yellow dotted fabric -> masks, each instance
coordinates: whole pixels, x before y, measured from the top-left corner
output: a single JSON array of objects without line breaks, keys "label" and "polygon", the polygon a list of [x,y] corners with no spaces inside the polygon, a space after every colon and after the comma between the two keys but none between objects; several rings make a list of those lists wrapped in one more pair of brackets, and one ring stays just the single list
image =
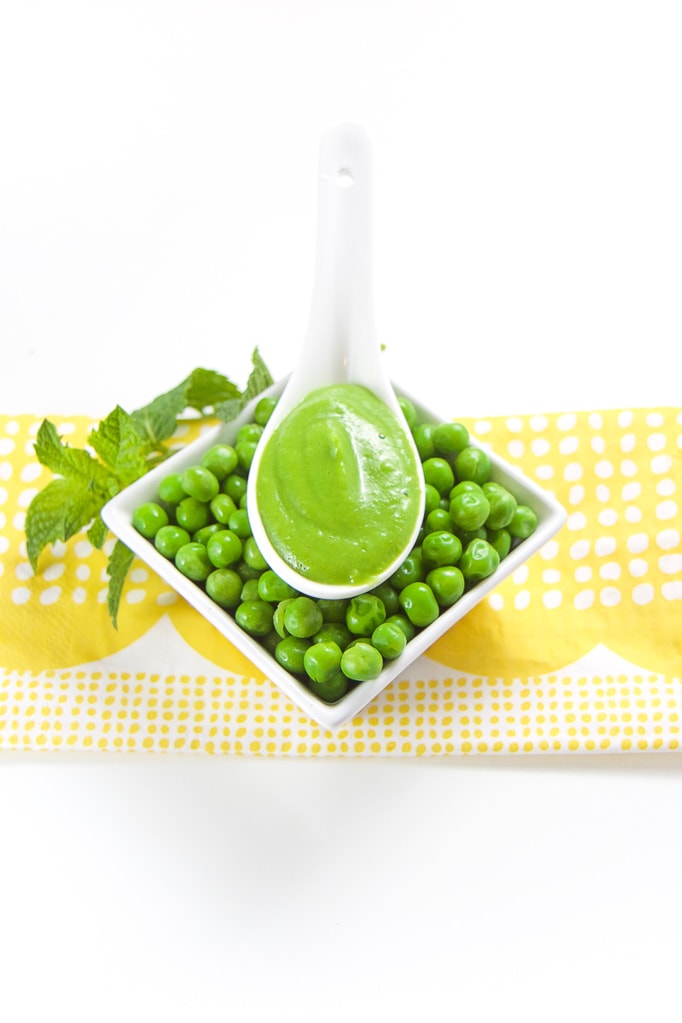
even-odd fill
[{"label": "yellow dotted fabric", "polygon": [[[41,419],[34,416],[0,417],[0,749],[86,749],[272,755],[418,755],[671,750],[679,748],[679,720],[682,709],[682,411],[664,408],[502,417],[465,422],[476,438],[556,494],[569,513],[562,531],[380,695],[358,718],[332,733],[310,721],[238,651],[139,561],[134,563],[121,606],[118,632],[111,627],[106,609],[106,553],[92,548],[84,534],[45,551],[36,577],[27,560],[23,521],[32,496],[52,477],[35,459],[33,443]],[[82,445],[93,422],[80,417],[54,420],[65,439]],[[185,423],[174,440],[179,445],[194,438],[198,426]]]}]

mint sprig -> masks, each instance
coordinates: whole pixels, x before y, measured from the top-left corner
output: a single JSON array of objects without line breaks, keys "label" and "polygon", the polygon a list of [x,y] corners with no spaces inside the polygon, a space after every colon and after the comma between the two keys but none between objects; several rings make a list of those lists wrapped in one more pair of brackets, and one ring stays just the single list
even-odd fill
[{"label": "mint sprig", "polygon": [[[118,405],[88,434],[89,450],[72,447],[63,441],[53,423],[46,419],[40,426],[34,447],[38,461],[56,475],[32,500],[27,511],[25,526],[29,562],[36,573],[40,556],[46,546],[57,541],[65,542],[85,528],[92,545],[101,550],[109,532],[101,516],[101,510],[109,499],[171,454],[165,443],[174,433],[180,416],[190,410],[202,417],[213,417],[229,423],[250,400],[272,383],[272,377],[256,348],[252,355],[252,371],[243,392],[225,375],[213,370],[196,368],[179,384],[130,414]],[[108,560],[108,609],[112,623],[116,628],[119,605],[126,577],[134,554],[118,539]]]},{"label": "mint sprig", "polygon": [[258,350],[254,349],[252,360],[252,369],[245,390],[241,394],[228,396],[217,403],[215,410],[216,416],[224,421],[230,421],[235,418],[250,401],[273,383],[273,379]]}]

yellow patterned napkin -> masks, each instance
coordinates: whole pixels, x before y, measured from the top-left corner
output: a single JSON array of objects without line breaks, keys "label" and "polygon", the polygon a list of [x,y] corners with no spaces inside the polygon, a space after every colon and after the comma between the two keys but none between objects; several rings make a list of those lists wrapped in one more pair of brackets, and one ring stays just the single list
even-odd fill
[{"label": "yellow patterned napkin", "polygon": [[[474,436],[555,494],[570,513],[564,530],[447,634],[347,726],[330,733],[314,723],[142,563],[135,562],[121,605],[118,632],[110,625],[106,608],[106,555],[92,548],[84,535],[45,551],[37,577],[28,564],[23,528],[28,503],[51,476],[36,460],[32,445],[41,420],[32,416],[0,417],[0,749],[138,750],[291,755],[387,755],[678,750],[682,707],[682,413],[672,407],[507,417],[465,421]],[[82,446],[93,423],[83,417],[54,420],[65,439]],[[184,423],[175,441],[192,440],[199,427]]]}]

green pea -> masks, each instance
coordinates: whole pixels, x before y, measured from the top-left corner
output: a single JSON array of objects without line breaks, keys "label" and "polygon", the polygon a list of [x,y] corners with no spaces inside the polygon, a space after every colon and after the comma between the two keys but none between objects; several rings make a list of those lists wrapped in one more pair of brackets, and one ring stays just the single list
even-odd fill
[{"label": "green pea", "polygon": [[398,397],[398,402],[405,418],[409,428],[412,430],[417,426],[418,420],[417,412],[415,406],[411,400],[403,396]]},{"label": "green pea", "polygon": [[257,441],[243,441],[236,443],[235,448],[239,462],[239,466],[247,472],[250,468],[254,457],[257,445]]},{"label": "green pea", "polygon": [[517,501],[507,488],[494,481],[488,481],[482,485],[483,492],[490,505],[490,511],[485,525],[490,529],[498,530],[507,527],[511,521],[517,508]]},{"label": "green pea", "polygon": [[242,497],[246,495],[247,487],[247,482],[244,477],[236,473],[231,473],[224,481],[222,485],[222,492],[226,494],[232,498],[236,505],[238,505]]},{"label": "green pea", "polygon": [[428,534],[425,538],[422,545],[422,553],[425,565],[432,567],[457,564],[462,552],[462,545],[460,539],[450,531],[443,530]]},{"label": "green pea", "polygon": [[433,438],[436,451],[441,454],[448,455],[456,454],[469,445],[469,434],[466,428],[462,424],[454,422],[446,422],[438,425],[434,432]]},{"label": "green pea", "polygon": [[454,496],[450,503],[450,516],[454,527],[468,531],[477,529],[484,525],[490,511],[490,505],[483,492],[464,492]]},{"label": "green pea", "polygon": [[413,436],[418,453],[422,462],[436,454],[434,435],[436,427],[433,423],[423,423],[416,426],[413,432]]},{"label": "green pea", "polygon": [[378,625],[386,619],[386,609],[380,598],[370,593],[363,593],[352,598],[346,614],[346,624],[351,633],[356,636],[369,636]]},{"label": "green pea", "polygon": [[318,600],[318,606],[322,613],[325,622],[341,622],[345,623],[346,614],[348,603],[348,599],[326,598],[322,598]]},{"label": "green pea", "polygon": [[221,608],[230,609],[235,607],[241,602],[242,581],[237,573],[230,569],[217,569],[210,573],[206,580],[206,592]]},{"label": "green pea", "polygon": [[[242,586],[240,594],[240,598],[242,602],[249,602],[261,600],[259,589],[259,577],[254,578],[250,578],[242,581]],[[240,579],[242,578],[236,573]]]},{"label": "green pea", "polygon": [[450,501],[456,496],[463,493],[470,493],[483,494],[483,489],[479,484],[471,480],[462,480],[454,486],[449,495]]},{"label": "green pea", "polygon": [[421,547],[415,547],[404,560],[396,571],[389,579],[390,584],[400,591],[407,585],[413,582],[422,581],[425,576],[425,571]]},{"label": "green pea", "polygon": [[261,570],[249,564],[243,559],[233,566],[233,567],[244,581],[260,578]]},{"label": "green pea", "polygon": [[470,542],[463,551],[459,566],[467,583],[475,583],[490,576],[497,569],[500,559],[497,551],[487,540],[475,539]]},{"label": "green pea", "polygon": [[194,541],[190,541],[179,548],[175,556],[174,562],[179,571],[188,578],[196,582],[204,582],[213,569],[204,546]]},{"label": "green pea", "polygon": [[294,598],[285,598],[278,603],[274,611],[273,618],[273,626],[277,633],[281,638],[285,638],[289,633],[285,624],[285,616],[287,607]]},{"label": "green pea", "polygon": [[209,502],[220,490],[219,481],[211,471],[202,466],[192,466],[184,471],[181,476],[182,487],[188,495],[202,502]]},{"label": "green pea", "polygon": [[324,622],[319,630],[312,637],[314,642],[336,642],[342,650],[346,648],[352,639],[352,634],[345,624],[341,622]]},{"label": "green pea", "polygon": [[274,396],[265,396],[259,400],[254,410],[253,417],[255,422],[261,426],[265,426],[270,418],[278,402],[278,398]]},{"label": "green pea", "polygon": [[194,497],[188,496],[177,505],[175,513],[177,524],[184,528],[191,534],[193,534],[210,523],[210,510],[208,505]]},{"label": "green pea", "polygon": [[239,429],[237,434],[235,448],[241,443],[257,443],[263,433],[263,426],[255,422],[251,422],[242,425]]},{"label": "green pea", "polygon": [[440,507],[441,505],[441,495],[437,488],[429,483],[425,483],[425,505],[424,512],[426,516],[432,511]]},{"label": "green pea", "polygon": [[446,530],[449,531],[452,525],[449,512],[449,501],[448,508],[439,507],[434,509],[426,516],[425,525],[425,534]]},{"label": "green pea", "polygon": [[490,479],[492,465],[487,453],[480,448],[470,445],[461,451],[457,456],[455,462],[455,472],[458,480],[470,480],[482,484]]},{"label": "green pea", "polygon": [[523,540],[530,536],[537,529],[538,519],[536,513],[528,506],[519,503],[516,509],[514,515],[507,527],[509,532],[513,538]]},{"label": "green pea", "polygon": [[398,623],[389,621],[390,619],[377,626],[371,637],[372,644],[380,653],[384,660],[392,660],[399,656],[403,651],[406,645],[407,641],[405,633]]},{"label": "green pea", "polygon": [[453,486],[455,481],[453,469],[447,461],[440,457],[434,456],[424,461],[422,465],[425,482],[434,487],[442,495],[447,494]]},{"label": "green pea", "polygon": [[333,640],[323,642],[315,642],[306,649],[304,657],[304,668],[309,678],[314,682],[323,683],[330,681],[339,671],[342,654],[342,649]]},{"label": "green pea", "polygon": [[416,628],[404,613],[397,613],[386,619],[386,623],[395,624],[402,630],[405,635],[407,642],[411,641],[415,636],[417,632]]},{"label": "green pea", "polygon": [[328,680],[323,682],[319,682],[312,679],[308,679],[308,688],[319,698],[328,703],[334,703],[343,697],[348,690],[349,686],[348,679],[339,668],[334,675]]},{"label": "green pea", "polygon": [[159,528],[154,538],[154,543],[157,550],[167,558],[173,560],[177,552],[182,546],[190,541],[190,533],[178,526],[169,524]]},{"label": "green pea", "polygon": [[225,480],[235,469],[238,463],[237,453],[232,445],[221,443],[214,445],[206,451],[201,460],[201,466],[211,471],[216,478],[221,482]]},{"label": "green pea", "polygon": [[244,546],[241,539],[232,530],[219,528],[207,541],[207,552],[210,560],[216,568],[226,568],[237,563],[241,559]]},{"label": "green pea", "polygon": [[438,603],[430,586],[423,582],[414,582],[405,587],[400,594],[400,600],[402,608],[412,624],[420,628],[428,626],[438,618],[440,612]]},{"label": "green pea", "polygon": [[258,571],[263,572],[267,570],[268,566],[253,536],[249,536],[244,540],[243,549],[243,553],[244,561]]},{"label": "green pea", "polygon": [[225,525],[229,523],[230,515],[236,510],[237,506],[233,499],[228,494],[220,493],[210,501],[210,509],[211,513],[218,523]]},{"label": "green pea", "polygon": [[348,647],[342,654],[340,666],[344,675],[352,680],[361,682],[375,679],[380,674],[383,667],[383,659],[379,651],[366,640],[361,640]]},{"label": "green pea", "polygon": [[258,590],[261,599],[271,602],[280,602],[286,599],[292,598],[297,595],[297,591],[286,582],[279,577],[272,569],[266,569],[258,579]]},{"label": "green pea", "polygon": [[390,615],[399,610],[399,601],[398,592],[388,581],[376,587],[371,591],[372,595],[378,597],[384,605],[386,615]]},{"label": "green pea", "polygon": [[245,540],[252,535],[247,510],[244,508],[237,508],[230,516],[228,522],[229,529],[235,533],[241,538]]},{"label": "green pea", "polygon": [[305,654],[310,645],[309,639],[289,635],[278,642],[275,648],[274,655],[278,663],[288,671],[294,674],[303,674],[305,662]]},{"label": "green pea", "polygon": [[274,657],[275,651],[280,638],[274,629],[262,637],[259,637],[259,644],[270,654]]},{"label": "green pea", "polygon": [[315,601],[306,596],[300,596],[291,600],[285,609],[284,622],[286,630],[292,635],[302,638],[312,637],[321,627],[323,623],[323,616]]},{"label": "green pea", "polygon": [[206,546],[209,538],[217,531],[221,529],[220,525],[216,523],[210,523],[197,531],[192,535],[191,539]]},{"label": "green pea", "polygon": [[507,556],[511,548],[511,535],[507,529],[503,528],[498,530],[488,530],[486,538],[496,550],[501,560]]},{"label": "green pea", "polygon": [[461,541],[463,549],[472,541],[476,539],[481,539],[486,540],[488,537],[488,532],[486,527],[480,527],[475,530],[464,530],[457,527],[453,527],[453,530]]},{"label": "green pea", "polygon": [[164,508],[156,502],[146,502],[138,507],[134,512],[132,518],[132,523],[135,529],[147,539],[153,540],[160,528],[169,524],[169,520],[168,515]]},{"label": "green pea", "polygon": [[431,588],[438,604],[442,608],[451,607],[462,595],[465,588],[465,581],[461,570],[455,565],[437,567],[429,572],[426,578],[426,582]]},{"label": "green pea", "polygon": [[181,474],[176,472],[168,475],[160,482],[158,489],[159,498],[163,501],[173,505],[177,504],[187,495],[182,485]]},{"label": "green pea", "polygon": [[257,637],[268,635],[273,628],[273,606],[264,601],[255,600],[241,602],[235,611],[235,620],[242,629],[250,635]]}]

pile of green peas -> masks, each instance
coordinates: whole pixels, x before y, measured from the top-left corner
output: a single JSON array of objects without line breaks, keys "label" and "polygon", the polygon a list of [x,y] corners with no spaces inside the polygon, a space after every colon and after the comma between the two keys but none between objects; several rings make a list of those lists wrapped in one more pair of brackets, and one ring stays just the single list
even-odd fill
[{"label": "pile of green peas", "polygon": [[422,462],[426,498],[422,528],[412,551],[387,581],[360,595],[345,600],[313,599],[296,591],[269,568],[252,535],[246,505],[247,478],[256,446],[278,399],[264,396],[256,405],[252,421],[239,428],[234,444],[218,443],[206,451],[199,464],[166,476],[160,483],[156,500],[144,503],[133,512],[133,526],[232,617],[241,628],[264,646],[281,666],[304,682],[317,697],[332,704],[355,686],[378,676],[387,662],[401,655],[407,643],[479,582],[492,574],[511,549],[534,532],[538,521],[533,509],[519,502],[508,489],[491,479],[492,465],[486,451],[471,443],[466,427],[456,422],[420,423],[414,405],[406,398],[399,399]]}]

